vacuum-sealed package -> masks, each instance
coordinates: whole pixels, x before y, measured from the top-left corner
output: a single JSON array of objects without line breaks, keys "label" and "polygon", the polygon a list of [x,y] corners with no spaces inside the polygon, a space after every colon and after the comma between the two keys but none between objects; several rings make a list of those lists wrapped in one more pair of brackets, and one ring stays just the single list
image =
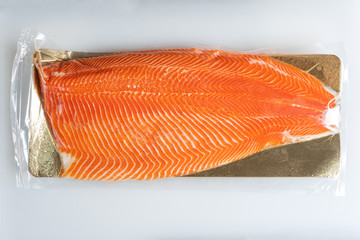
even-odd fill
[{"label": "vacuum-sealed package", "polygon": [[163,49],[131,50],[101,53],[73,51],[44,48],[45,36],[26,29],[20,37],[13,70],[11,95],[12,125],[18,173],[18,186],[33,187],[52,182],[59,184],[70,179],[90,182],[99,181],[124,183],[124,180],[156,180],[156,185],[171,179],[189,184],[205,179],[208,185],[221,181],[239,191],[244,184],[248,184],[247,190],[254,188],[261,191],[256,184],[273,186],[276,182],[277,188],[299,192],[343,194],[344,186],[343,176],[345,159],[342,123],[343,90],[346,79],[346,67],[343,56],[337,52],[318,47],[309,52],[271,50],[241,51],[216,47],[195,47]]}]

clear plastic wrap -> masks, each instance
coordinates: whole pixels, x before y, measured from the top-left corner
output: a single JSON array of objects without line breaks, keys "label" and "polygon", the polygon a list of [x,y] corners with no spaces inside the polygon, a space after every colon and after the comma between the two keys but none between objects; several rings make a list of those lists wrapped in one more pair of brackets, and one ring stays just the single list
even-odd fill
[{"label": "clear plastic wrap", "polygon": [[[127,187],[152,189],[153,188],[185,189],[204,190],[254,192],[258,193],[269,192],[277,192],[281,191],[299,193],[344,195],[345,184],[344,177],[346,154],[346,145],[344,141],[346,130],[344,126],[344,106],[346,102],[346,92],[347,72],[344,51],[339,43],[332,46],[316,45],[304,48],[284,49],[262,49],[245,52],[251,54],[268,55],[279,58],[289,55],[324,54],[334,54],[341,60],[339,97],[341,96],[340,114],[341,118],[340,127],[340,160],[337,173],[330,176],[324,174],[319,177],[304,176],[300,177],[271,177],[252,174],[239,175],[243,177],[235,177],[236,174],[218,178],[213,175],[202,175],[195,177],[160,179],[148,181],[133,181],[105,182],[83,181],[51,177],[53,175],[36,177],[30,173],[29,168],[30,142],[33,141],[31,146],[37,146],[43,142],[49,142],[49,139],[34,143],[38,135],[43,135],[43,129],[37,128],[36,124],[45,124],[39,121],[34,124],[30,121],[36,115],[40,116],[44,115],[40,102],[34,103],[35,90],[34,85],[34,53],[38,50],[43,48],[45,41],[45,35],[26,28],[22,33],[18,42],[17,54],[14,61],[11,88],[11,118],[13,138],[15,149],[15,159],[18,167],[17,178],[17,187],[33,188],[55,186],[59,187],[68,186],[72,187],[85,185],[115,187],[113,188]],[[208,49],[220,49],[232,52],[240,52],[235,50],[221,47],[204,47]],[[67,51],[60,51],[70,58],[74,58],[73,52]],[[48,156],[54,154],[49,150]],[[49,166],[54,169],[57,167]]]}]

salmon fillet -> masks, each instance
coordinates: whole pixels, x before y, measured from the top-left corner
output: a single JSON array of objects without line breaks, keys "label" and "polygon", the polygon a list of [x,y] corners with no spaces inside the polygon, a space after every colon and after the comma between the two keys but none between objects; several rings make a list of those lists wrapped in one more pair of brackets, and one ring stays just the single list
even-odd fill
[{"label": "salmon fillet", "polygon": [[193,49],[179,49],[121,52],[97,57],[85,58],[53,63],[36,64],[40,77],[40,83],[44,110],[49,128],[62,162],[61,177],[80,179],[115,180],[134,179],[153,179],[186,175],[227,164],[268,148],[317,138],[335,133],[334,126],[327,124],[326,113],[337,106],[335,93],[323,85],[319,80],[297,68],[265,56],[232,53],[218,50]]}]

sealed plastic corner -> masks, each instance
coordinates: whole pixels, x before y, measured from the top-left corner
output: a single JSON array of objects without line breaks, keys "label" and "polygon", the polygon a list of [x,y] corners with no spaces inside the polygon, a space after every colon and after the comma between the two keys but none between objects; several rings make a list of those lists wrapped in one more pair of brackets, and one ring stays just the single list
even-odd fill
[{"label": "sealed plastic corner", "polygon": [[[281,132],[282,139],[286,144],[267,148],[226,164],[177,177],[156,179],[145,181],[94,181],[63,178],[69,161],[74,161],[73,157],[62,152],[56,138],[57,130],[52,121],[50,113],[44,111],[44,100],[42,86],[46,74],[62,75],[66,73],[56,70],[48,72],[43,69],[59,69],[67,64],[71,67],[81,66],[78,71],[94,71],[92,75],[99,74],[87,59],[95,61],[104,56],[121,56],[134,54],[128,51],[116,53],[97,53],[90,49],[86,52],[72,51],[44,48],[45,36],[27,28],[20,36],[17,53],[14,62],[11,89],[11,119],[16,161],[18,168],[16,179],[18,187],[32,188],[57,187],[106,186],[120,189],[126,187],[137,189],[189,189],[211,191],[232,191],[248,193],[269,193],[284,192],[306,194],[321,194],[344,195],[344,174],[346,155],[345,138],[346,130],[344,124],[345,120],[347,71],[345,54],[341,45],[318,45],[289,49],[262,49],[251,51],[242,51],[221,47],[188,46],[197,54],[211,52],[212,57],[222,53],[217,50],[231,53],[263,56],[265,60],[269,58],[295,68],[318,79],[335,97],[324,114],[324,123],[331,132],[314,138],[294,136],[287,130]],[[144,136],[139,131],[130,133],[137,135],[135,144],[150,143],[151,136]],[[160,136],[155,140],[167,145],[173,137],[171,132],[168,140]],[[183,131],[184,137],[194,136],[188,128]],[[131,89],[121,92],[138,94],[131,84]],[[80,121],[75,129],[85,125]],[[107,75],[106,71],[103,75],[97,75],[100,79]],[[216,128],[212,121],[208,128]],[[88,111],[97,111],[96,105]],[[222,142],[219,135],[214,141]],[[230,120],[223,118],[223,125]],[[53,113],[67,108],[63,106]],[[292,108],[297,104],[289,102]],[[208,140],[207,145],[215,144]],[[177,148],[173,154],[179,153]],[[85,121],[83,117],[75,116]],[[190,134],[185,136],[186,130]],[[198,148],[207,148],[199,145]],[[113,134],[109,129],[108,134]],[[89,145],[94,144],[89,140]],[[96,102],[95,97],[91,101]]]},{"label": "sealed plastic corner", "polygon": [[17,165],[17,172],[16,174],[17,186],[26,188],[30,187],[30,175],[28,169],[29,143],[30,135],[29,137],[30,119],[30,106],[31,90],[33,85],[32,76],[32,56],[37,46],[42,44],[45,40],[44,35],[30,29],[25,29],[21,34],[17,44],[17,52],[14,61],[12,73],[11,86],[10,113],[12,128],[12,135],[14,144],[15,158]]}]

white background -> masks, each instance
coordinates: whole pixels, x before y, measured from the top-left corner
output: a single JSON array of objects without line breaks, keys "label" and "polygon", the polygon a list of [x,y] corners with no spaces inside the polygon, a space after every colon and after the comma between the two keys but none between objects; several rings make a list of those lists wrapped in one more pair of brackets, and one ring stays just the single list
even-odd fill
[{"label": "white background", "polygon": [[[360,3],[355,1],[169,1],[66,1],[8,1],[0,1],[0,207],[0,239],[38,239],[250,239],[360,239],[360,156],[359,152],[360,52]],[[346,51],[349,70],[349,88],[347,102],[347,142],[346,197],[284,193],[246,193],[236,189],[219,191],[219,187],[196,192],[193,188],[164,187],[148,183],[111,187],[104,185],[72,187],[53,189],[26,190],[16,188],[14,152],[11,136],[9,113],[10,80],[12,63],[16,50],[16,42],[22,29],[29,26],[41,32],[54,41],[54,47],[76,50],[105,50],[187,46],[194,45],[212,45],[223,46],[244,50],[266,47],[290,46],[323,43],[343,42]]]}]

